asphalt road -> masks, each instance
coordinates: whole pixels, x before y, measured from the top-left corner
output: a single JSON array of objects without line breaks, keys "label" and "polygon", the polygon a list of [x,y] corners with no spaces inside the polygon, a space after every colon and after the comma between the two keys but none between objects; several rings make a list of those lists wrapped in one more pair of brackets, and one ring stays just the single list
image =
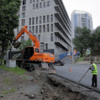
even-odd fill
[{"label": "asphalt road", "polygon": [[[67,64],[69,63],[65,64],[64,66],[55,66],[56,70],[56,73],[64,77],[74,81],[79,82],[80,80],[86,72],[91,65],[92,64],[69,64],[71,63]],[[91,71],[90,69],[81,81],[80,83],[85,84],[83,85],[91,86],[92,80],[92,76]],[[97,82],[98,84],[97,88],[100,89],[100,63],[99,65],[97,65],[98,69],[98,73],[97,80],[98,78]]]}]

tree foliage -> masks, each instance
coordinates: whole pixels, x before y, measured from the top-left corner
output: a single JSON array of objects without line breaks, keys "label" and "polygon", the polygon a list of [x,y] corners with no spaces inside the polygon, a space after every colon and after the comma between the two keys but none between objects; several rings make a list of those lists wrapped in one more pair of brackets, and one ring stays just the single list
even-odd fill
[{"label": "tree foliage", "polygon": [[20,50],[22,50],[27,46],[32,46],[32,42],[29,38],[26,42],[24,39],[19,47]]},{"label": "tree foliage", "polygon": [[82,57],[84,51],[88,48],[90,44],[90,40],[91,34],[90,35],[91,31],[85,27],[83,28],[77,27],[75,31],[75,38],[73,39],[73,43],[75,47],[75,50],[76,48],[79,52],[80,51]]},{"label": "tree foliage", "polygon": [[91,35],[91,39],[90,46],[92,50],[100,50],[100,26],[96,28]]},{"label": "tree foliage", "polygon": [[6,51],[8,46],[9,46],[11,41],[13,40],[14,34],[14,29],[18,27],[18,18],[17,14],[19,10],[20,6],[20,0],[0,0],[0,42],[1,52],[2,52],[0,57],[1,61],[1,65],[2,64],[2,60],[4,56],[4,52]]}]

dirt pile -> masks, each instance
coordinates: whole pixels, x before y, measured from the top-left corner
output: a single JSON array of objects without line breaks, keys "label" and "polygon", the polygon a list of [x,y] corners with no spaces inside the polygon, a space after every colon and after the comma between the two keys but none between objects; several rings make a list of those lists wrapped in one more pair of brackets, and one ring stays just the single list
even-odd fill
[{"label": "dirt pile", "polygon": [[0,100],[100,100],[96,97],[98,97],[98,94],[91,91],[90,93],[89,90],[84,88],[79,88],[74,84],[70,82],[53,75],[47,73],[49,72],[45,70],[39,70],[39,69],[33,72],[27,72],[23,75],[17,75],[11,72],[3,71],[5,70],[0,69]]}]

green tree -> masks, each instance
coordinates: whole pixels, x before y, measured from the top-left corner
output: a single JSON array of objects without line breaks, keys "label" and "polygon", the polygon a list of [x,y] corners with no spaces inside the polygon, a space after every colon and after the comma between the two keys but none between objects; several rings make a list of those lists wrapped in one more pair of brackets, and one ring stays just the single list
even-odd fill
[{"label": "green tree", "polygon": [[79,50],[81,54],[82,57],[84,52],[89,46],[90,48],[90,43],[91,33],[90,35],[91,31],[85,27],[83,28],[77,27],[75,31],[75,38],[73,39],[73,43],[75,47],[75,48],[78,52]]},{"label": "green tree", "polygon": [[32,41],[33,40],[29,39],[26,41],[24,40],[22,41],[20,46],[19,47],[20,50],[22,50],[27,46],[32,46]]},{"label": "green tree", "polygon": [[92,51],[99,50],[100,50],[100,26],[96,28],[91,35],[91,40],[90,38],[91,43],[90,41],[90,46],[92,50]]},{"label": "green tree", "polygon": [[18,27],[18,17],[17,13],[18,13],[20,6],[20,2],[21,4],[20,0],[0,0],[0,40],[1,54],[0,58],[1,60],[0,64],[2,65],[2,61],[4,56],[4,54],[6,51],[8,47],[12,41],[14,36],[14,29]]}]

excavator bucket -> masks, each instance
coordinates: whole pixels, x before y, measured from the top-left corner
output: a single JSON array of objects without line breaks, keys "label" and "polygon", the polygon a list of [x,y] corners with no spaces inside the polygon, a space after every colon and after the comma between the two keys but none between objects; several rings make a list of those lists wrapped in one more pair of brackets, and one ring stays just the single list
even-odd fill
[{"label": "excavator bucket", "polygon": [[21,42],[17,41],[19,42],[14,42],[11,44],[15,47],[13,48],[18,48],[20,46]]}]

